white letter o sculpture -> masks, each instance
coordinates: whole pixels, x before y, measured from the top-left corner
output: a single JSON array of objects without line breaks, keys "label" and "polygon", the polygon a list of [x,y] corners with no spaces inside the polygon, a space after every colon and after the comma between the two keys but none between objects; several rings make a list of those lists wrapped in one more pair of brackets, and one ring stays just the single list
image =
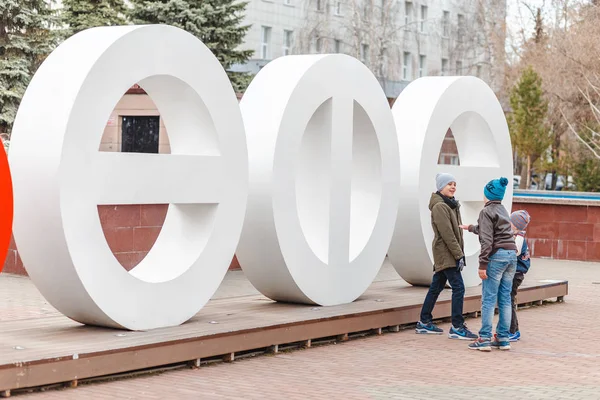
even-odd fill
[{"label": "white letter o sculpture", "polygon": [[250,184],[247,215],[237,252],[239,262],[251,283],[266,296],[274,300],[325,305],[336,305],[352,302],[366,290],[378,272],[390,243],[396,218],[400,188],[398,144],[392,116],[382,88],[369,69],[356,59],[343,55],[304,55],[283,57],[272,61],[259,72],[245,93],[240,104],[248,140]]},{"label": "white letter o sculpture", "polygon": [[[503,203],[507,210],[511,210],[513,189],[512,185],[513,167],[512,151],[507,124],[501,105],[492,91],[482,80],[472,77],[426,77],[417,80],[408,85],[395,102],[392,110],[398,134],[400,150],[402,192],[394,236],[388,253],[391,262],[401,277],[409,283],[415,285],[430,285],[433,273],[433,260],[432,249],[433,233],[428,205],[432,193],[436,191],[434,178],[439,171],[451,173],[458,179],[456,196],[460,203],[463,224],[476,224],[478,215],[483,206],[483,188],[489,180],[504,176],[511,182],[507,188]],[[462,273],[466,287],[478,285],[481,281],[478,275],[478,259],[480,246],[476,235],[464,232],[467,265]],[[438,154],[448,128],[452,130],[460,158],[460,166],[438,165]]]},{"label": "white letter o sculpture", "polygon": [[[29,275],[44,297],[63,314],[82,323],[139,330],[178,325],[195,315],[213,295],[225,275],[235,250],[243,224],[248,188],[247,152],[242,118],[233,89],[219,61],[201,41],[185,31],[164,25],[95,28],[79,33],[63,43],[47,58],[34,77],[22,101],[14,127],[10,153],[10,161],[14,182],[15,209],[14,232],[18,248]],[[168,129],[172,154],[107,153],[98,151],[106,121],[122,95],[135,83],[139,83],[154,100]],[[98,204],[169,204],[166,220],[154,247],[136,268],[128,273],[113,255],[104,237],[97,208]]]}]

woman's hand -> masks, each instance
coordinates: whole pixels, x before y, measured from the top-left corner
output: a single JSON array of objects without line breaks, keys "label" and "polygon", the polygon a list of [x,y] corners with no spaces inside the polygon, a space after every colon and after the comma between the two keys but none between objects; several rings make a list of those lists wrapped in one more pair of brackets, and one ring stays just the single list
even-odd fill
[{"label": "woman's hand", "polygon": [[468,232],[470,225],[459,225],[459,229],[460,228],[464,230],[467,230]]},{"label": "woman's hand", "polygon": [[482,280],[486,280],[487,278],[487,274],[486,270],[482,269],[480,269],[478,270],[479,276]]}]

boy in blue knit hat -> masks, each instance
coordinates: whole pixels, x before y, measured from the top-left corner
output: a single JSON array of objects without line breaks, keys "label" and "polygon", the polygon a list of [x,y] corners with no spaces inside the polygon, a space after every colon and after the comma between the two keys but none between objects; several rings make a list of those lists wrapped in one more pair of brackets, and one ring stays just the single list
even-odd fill
[{"label": "boy in blue knit hat", "polygon": [[[485,205],[479,216],[478,225],[460,226],[478,235],[481,246],[481,250],[479,258],[479,275],[482,280],[482,300],[481,319],[482,323],[478,339],[469,345],[469,348],[484,351],[491,351],[492,346],[506,351],[510,349],[509,332],[512,311],[511,306],[511,293],[516,266],[516,247],[510,217],[505,207],[501,204],[509,181],[504,177],[490,181],[484,188],[484,199]],[[496,329],[496,337],[492,342],[492,326],[496,302],[498,303],[499,313],[499,319]]]},{"label": "boy in blue knit hat", "polygon": [[522,283],[525,275],[528,271],[530,267],[530,255],[526,239],[526,229],[532,219],[526,210],[520,210],[511,213],[511,222],[517,250],[517,265],[512,287],[511,296],[512,315],[511,319],[509,340],[514,343],[521,338],[517,315],[517,308],[516,297],[518,288]]}]

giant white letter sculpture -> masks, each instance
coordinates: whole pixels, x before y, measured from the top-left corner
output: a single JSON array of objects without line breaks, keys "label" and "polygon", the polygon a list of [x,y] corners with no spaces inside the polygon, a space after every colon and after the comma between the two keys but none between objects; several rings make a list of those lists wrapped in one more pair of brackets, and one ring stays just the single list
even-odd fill
[{"label": "giant white letter sculpture", "polygon": [[[25,93],[14,125],[10,156],[14,187],[14,235],[25,266],[35,285],[52,305],[68,317],[83,323],[139,330],[182,324],[200,310],[218,288],[241,236],[237,254],[247,276],[259,291],[275,300],[327,305],[350,303],[364,292],[378,272],[387,251],[399,274],[411,284],[428,284],[431,278],[431,230],[427,206],[437,170],[455,173],[465,222],[474,222],[481,205],[483,185],[492,178],[513,173],[510,141],[502,109],[488,86],[476,78],[422,78],[409,85],[396,102],[392,114],[379,83],[366,66],[350,56],[338,55],[282,57],[270,63],[257,75],[244,96],[240,109],[224,69],[207,47],[190,34],[168,25],[93,28],[64,41],[42,64]],[[121,95],[136,81],[152,96],[169,131],[172,155],[105,153],[98,150],[105,123]],[[112,254],[102,231],[97,205],[169,203],[167,217],[156,243],[144,260],[130,272],[125,271]],[[437,166],[437,154],[448,126],[452,128],[461,158],[461,167]],[[469,286],[477,284],[477,238],[467,233],[465,282]],[[510,209],[512,191],[510,187],[503,203]]]},{"label": "giant white letter sculpture", "polygon": [[398,144],[392,117],[384,94],[378,82],[365,65],[351,57],[342,55],[306,56],[283,57],[269,63],[254,79],[241,101],[249,152],[250,188],[246,220],[237,253],[241,265],[252,284],[265,295],[275,300],[332,305],[352,302],[366,290],[380,269],[392,236],[400,193]]},{"label": "giant white letter sculpture", "polygon": [[[512,178],[513,165],[510,138],[503,110],[492,90],[482,80],[472,77],[432,77],[417,79],[403,91],[392,107],[400,144],[402,193],[395,233],[389,251],[390,260],[403,279],[414,285],[429,285],[432,277],[432,246],[433,234],[428,206],[431,193],[435,191],[435,176],[437,172],[451,172],[457,179],[457,197],[461,202],[462,223],[476,223],[477,216],[483,205],[483,188],[488,181],[501,176]],[[467,266],[463,271],[465,286],[475,286],[481,282],[477,274],[479,249],[478,239],[475,235],[465,232],[465,252],[467,256]],[[460,157],[460,166],[438,165],[438,153],[449,126],[454,136]],[[509,185],[503,203],[507,210],[511,209],[513,188]]]},{"label": "giant white letter sculpture", "polygon": [[[83,323],[140,330],[181,324],[198,312],[217,289],[233,256],[242,227],[248,188],[247,152],[242,119],[235,95],[225,72],[216,58],[203,43],[185,31],[165,25],[99,28],[88,30],[69,38],[51,54],[36,73],[22,101],[14,127],[10,155],[14,183],[15,207],[14,234],[23,262],[36,286],[50,303],[68,317]],[[137,81],[152,96],[168,129],[172,155],[107,153],[98,151],[103,129],[112,110],[125,91]],[[123,269],[111,252],[103,235],[97,208],[97,204],[141,204],[146,203],[170,203],[164,225],[155,245],[145,259],[130,273]]]}]

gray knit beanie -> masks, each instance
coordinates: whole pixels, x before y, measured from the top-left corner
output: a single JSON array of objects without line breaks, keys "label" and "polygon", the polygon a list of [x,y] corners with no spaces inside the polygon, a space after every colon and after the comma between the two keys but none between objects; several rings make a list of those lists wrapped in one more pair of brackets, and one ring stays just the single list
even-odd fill
[{"label": "gray knit beanie", "polygon": [[452,175],[447,173],[440,173],[436,175],[436,187],[437,191],[440,191],[447,185],[451,182],[456,182],[456,178]]}]

